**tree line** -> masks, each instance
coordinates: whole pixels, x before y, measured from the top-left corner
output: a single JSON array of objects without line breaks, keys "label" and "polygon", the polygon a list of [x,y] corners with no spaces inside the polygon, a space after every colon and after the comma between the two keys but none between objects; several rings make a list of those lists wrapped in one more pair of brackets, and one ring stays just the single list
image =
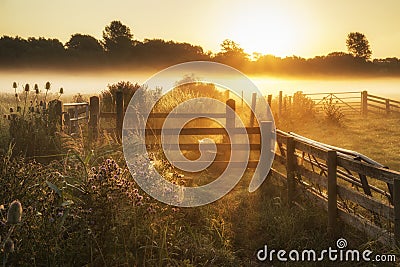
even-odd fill
[{"label": "tree line", "polygon": [[357,32],[349,33],[346,40],[348,52],[333,52],[323,56],[317,56],[313,58],[305,58],[293,56],[283,58],[272,55],[264,55],[257,53],[249,55],[235,42],[231,40],[224,40],[221,44],[221,50],[216,53],[206,51],[200,46],[187,43],[168,41],[160,39],[146,39],[142,41],[135,40],[130,28],[119,21],[113,21],[104,28],[102,41],[90,35],[77,33],[72,35],[68,41],[64,44],[57,39],[31,37],[27,39],[19,37],[1,36],[0,41],[0,68],[25,67],[76,68],[99,67],[160,68],[187,61],[200,60],[213,61],[223,63],[239,69],[247,73],[286,75],[384,75],[391,76],[400,75],[400,60],[395,57],[380,59],[371,59],[372,53],[368,40],[364,34]]}]

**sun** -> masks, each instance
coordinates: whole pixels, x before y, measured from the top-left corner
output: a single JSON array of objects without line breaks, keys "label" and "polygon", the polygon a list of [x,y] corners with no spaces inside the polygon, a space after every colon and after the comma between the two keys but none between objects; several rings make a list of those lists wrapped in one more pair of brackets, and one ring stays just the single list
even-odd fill
[{"label": "sun", "polygon": [[290,56],[294,55],[296,51],[302,50],[304,41],[301,32],[304,31],[304,23],[300,21],[293,15],[285,13],[278,9],[269,9],[267,13],[265,10],[256,11],[256,10],[252,11],[252,16],[246,15],[246,17],[242,17],[239,15],[235,21],[231,21],[228,33],[228,39],[231,39],[237,43],[250,55],[254,52],[265,54],[270,54],[281,57]]}]

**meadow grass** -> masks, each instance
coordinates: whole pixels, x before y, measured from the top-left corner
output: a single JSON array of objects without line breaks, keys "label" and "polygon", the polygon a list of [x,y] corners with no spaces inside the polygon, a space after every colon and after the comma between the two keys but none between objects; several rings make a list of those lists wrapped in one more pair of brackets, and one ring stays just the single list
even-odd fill
[{"label": "meadow grass", "polygon": [[[5,205],[0,211],[0,237],[4,237],[8,228],[4,223],[7,207],[14,199],[19,199],[23,207],[22,224],[17,226],[11,237],[15,244],[15,252],[7,256],[7,264],[11,266],[248,266],[286,266],[288,263],[272,262],[262,263],[257,261],[256,252],[267,244],[270,249],[311,249],[320,250],[335,246],[335,240],[329,237],[326,230],[327,214],[304,196],[299,197],[297,206],[291,207],[287,205],[285,185],[269,177],[257,192],[249,193],[247,189],[253,173],[249,170],[234,189],[220,200],[202,207],[192,208],[177,208],[162,204],[151,198],[138,187],[126,167],[120,144],[110,135],[101,135],[97,143],[85,144],[86,129],[83,125],[81,134],[74,137],[61,135],[64,157],[47,164],[42,164],[21,158],[11,158],[5,146],[1,157],[0,182],[3,189],[0,195],[0,205]],[[387,161],[387,165],[396,169],[396,152],[394,148],[380,154],[382,158],[374,157],[390,139],[396,145],[396,118],[371,117],[370,121],[348,116],[341,126],[332,125],[320,119],[306,119],[299,123],[294,120],[287,122],[281,119],[276,122],[281,130],[292,131],[320,141],[355,150],[382,162],[385,157],[392,157],[392,161]],[[348,240],[350,249],[369,249],[379,253],[399,253],[368,238],[362,233],[346,225],[341,225],[339,234]],[[163,172],[172,174],[171,179],[180,182],[181,174],[161,159],[160,167]],[[370,147],[375,135],[384,136],[387,128],[381,125],[391,125],[389,136]],[[201,179],[211,179],[216,173],[211,170],[197,175]],[[290,266],[320,266],[321,263],[307,263],[301,262]],[[337,263],[323,262],[323,266],[337,266]],[[368,130],[373,137],[360,135]],[[341,266],[354,266],[354,262],[341,264]],[[173,107],[175,103],[169,103],[166,109]],[[0,130],[7,133],[6,126]],[[358,266],[369,266],[359,262]],[[144,164],[142,172],[147,172]],[[207,123],[200,121],[198,126]],[[361,138],[353,138],[359,134]]]}]

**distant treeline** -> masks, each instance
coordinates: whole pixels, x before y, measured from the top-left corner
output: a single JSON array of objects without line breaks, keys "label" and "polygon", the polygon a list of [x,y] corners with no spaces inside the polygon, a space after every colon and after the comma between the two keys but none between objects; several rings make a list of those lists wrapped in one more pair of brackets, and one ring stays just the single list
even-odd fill
[{"label": "distant treeline", "polygon": [[114,68],[125,67],[134,69],[143,68],[161,68],[179,63],[196,60],[202,60],[220,62],[239,69],[246,73],[259,74],[290,75],[335,75],[358,76],[366,75],[379,76],[400,76],[400,61],[397,57],[372,60],[368,57],[358,57],[355,53],[335,52],[325,55],[307,59],[295,56],[282,58],[271,55],[253,54],[251,58],[238,44],[230,40],[225,40],[221,45],[221,52],[213,53],[209,51],[204,51],[202,47],[195,45],[159,39],[147,39],[140,41],[134,39],[129,27],[125,26],[119,21],[114,21],[105,27],[102,40],[98,40],[90,35],[80,34],[73,34],[68,42],[64,44],[57,39],[37,38],[25,38],[4,36],[0,38],[0,67],[4,69],[20,67],[61,69],[88,68],[98,67],[103,68]]}]

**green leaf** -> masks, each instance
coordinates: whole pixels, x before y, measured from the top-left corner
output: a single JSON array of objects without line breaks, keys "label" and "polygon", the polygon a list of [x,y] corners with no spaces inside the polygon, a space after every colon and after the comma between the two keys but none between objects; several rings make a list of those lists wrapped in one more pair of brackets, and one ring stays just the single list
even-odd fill
[{"label": "green leaf", "polygon": [[55,192],[62,198],[62,193],[57,186],[50,182],[46,180],[46,184]]},{"label": "green leaf", "polygon": [[75,203],[71,200],[66,200],[68,201],[64,201],[61,205],[63,207],[68,206],[73,204]]}]

